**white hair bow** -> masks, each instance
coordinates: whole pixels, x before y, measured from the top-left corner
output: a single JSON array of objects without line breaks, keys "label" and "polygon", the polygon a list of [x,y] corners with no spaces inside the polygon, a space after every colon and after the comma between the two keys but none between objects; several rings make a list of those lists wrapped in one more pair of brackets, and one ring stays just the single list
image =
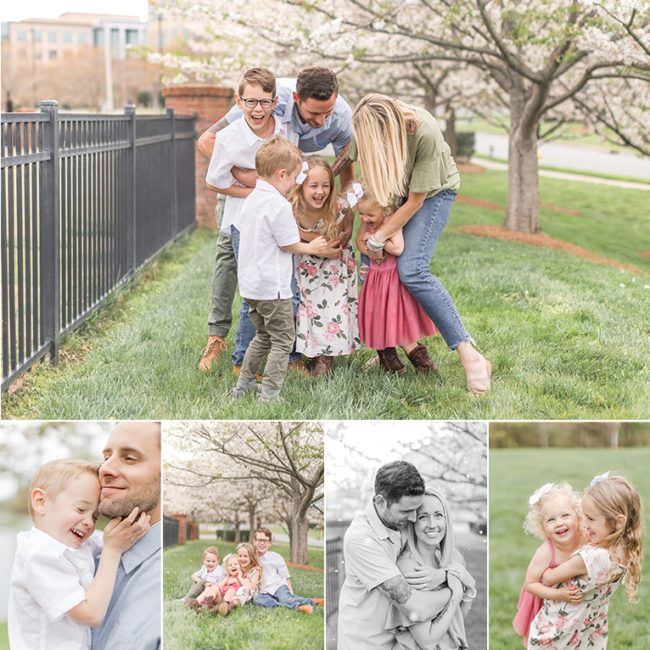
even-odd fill
[{"label": "white hair bow", "polygon": [[591,487],[598,483],[603,481],[609,478],[610,472],[608,471],[600,475],[595,476],[591,481],[590,486]]},{"label": "white hair bow", "polygon": [[547,483],[535,491],[530,497],[528,501],[529,505],[532,506],[536,504],[544,494],[548,493],[551,489],[555,483]]},{"label": "white hair bow", "polygon": [[307,161],[303,161],[302,166],[301,172],[297,175],[296,180],[296,184],[302,185],[301,184],[303,183],[306,178],[309,167]]},{"label": "white hair bow", "polygon": [[359,199],[363,196],[364,193],[362,187],[359,183],[353,183],[352,191],[347,193],[347,199],[349,207],[352,208],[357,204]]}]

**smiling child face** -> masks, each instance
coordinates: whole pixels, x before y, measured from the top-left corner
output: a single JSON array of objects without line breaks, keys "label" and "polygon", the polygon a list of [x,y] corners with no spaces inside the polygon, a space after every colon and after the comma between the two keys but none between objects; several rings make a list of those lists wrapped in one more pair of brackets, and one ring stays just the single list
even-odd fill
[{"label": "smiling child face", "polygon": [[215,569],[219,562],[219,559],[217,555],[213,553],[205,553],[203,557],[203,562],[208,571],[211,572]]},{"label": "smiling child face", "polygon": [[238,549],[237,554],[240,566],[244,569],[249,566],[250,562],[250,557],[248,549],[244,547]]},{"label": "smiling child face", "polygon": [[357,209],[360,219],[365,223],[368,231],[371,232],[375,232],[384,223],[385,215],[381,206],[373,201],[365,200],[358,203]]},{"label": "smiling child face", "polygon": [[605,516],[597,509],[592,499],[586,496],[582,500],[582,505],[584,517],[584,527],[587,534],[587,539],[590,544],[598,544],[606,537],[614,531],[614,527],[607,523]]},{"label": "smiling child face", "polygon": [[39,516],[35,526],[45,532],[58,541],[71,548],[78,549],[84,541],[88,539],[94,531],[97,518],[100,492],[100,484],[98,478],[89,472],[85,472],[69,480],[65,488],[52,498],[48,498],[46,493],[44,502],[38,512]]},{"label": "smiling child face", "polygon": [[309,207],[317,210],[322,208],[330,194],[331,190],[330,179],[328,172],[325,168],[319,166],[315,166],[308,170],[307,176],[302,186],[302,190],[305,201]]},{"label": "smiling child face", "polygon": [[545,533],[551,542],[565,544],[573,542],[579,533],[579,519],[574,507],[570,501],[564,496],[558,495],[544,500],[541,510],[542,526]]},{"label": "smiling child face", "polygon": [[239,571],[239,564],[237,556],[231,556],[226,562],[226,571],[229,576],[236,576]]},{"label": "smiling child face", "polygon": [[[267,130],[269,119],[277,102],[277,98],[273,97],[272,93],[265,91],[260,85],[254,84],[246,84],[243,90],[242,96],[236,96],[237,106],[243,111],[244,118],[253,132],[257,134],[263,133]],[[270,100],[273,103],[265,109],[258,101],[254,108],[248,107],[242,99]]]}]

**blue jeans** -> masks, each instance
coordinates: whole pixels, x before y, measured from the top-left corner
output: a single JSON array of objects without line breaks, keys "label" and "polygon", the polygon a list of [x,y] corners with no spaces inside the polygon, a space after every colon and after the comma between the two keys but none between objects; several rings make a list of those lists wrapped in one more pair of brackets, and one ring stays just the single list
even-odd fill
[{"label": "blue jeans", "polygon": [[315,607],[315,602],[313,599],[299,596],[291,593],[287,585],[281,585],[273,595],[266,593],[262,593],[254,596],[252,602],[256,605],[272,608],[280,606],[295,609],[300,605],[308,604]]},{"label": "blue jeans", "polygon": [[451,208],[457,192],[445,190],[433,197],[426,199],[421,207],[403,227],[404,243],[404,251],[398,259],[398,270],[400,279],[438,328],[450,350],[454,350],[459,343],[472,340],[461,320],[452,298],[440,281],[432,274],[429,267],[438,240],[449,218]]},{"label": "blue jeans", "polygon": [[[232,359],[233,365],[241,366],[246,352],[257,331],[249,316],[249,306],[243,298],[240,309],[239,320],[235,336],[235,349],[232,355]],[[293,273],[291,283],[291,287],[293,292],[292,301],[294,320],[297,313],[299,302],[299,297],[295,275]],[[238,263],[238,252],[240,237],[240,233],[237,227],[231,226],[232,245],[235,257]],[[302,355],[295,351],[295,341],[289,359],[289,363],[302,359]]]}]

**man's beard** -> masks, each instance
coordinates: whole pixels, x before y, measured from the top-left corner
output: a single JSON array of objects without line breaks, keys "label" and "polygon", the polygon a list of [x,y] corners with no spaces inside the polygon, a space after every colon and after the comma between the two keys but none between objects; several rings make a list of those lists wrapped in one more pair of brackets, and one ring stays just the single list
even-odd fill
[{"label": "man's beard", "polygon": [[136,493],[128,493],[124,497],[113,500],[105,499],[100,499],[99,510],[100,513],[110,518],[117,517],[124,517],[129,515],[135,506],[138,506],[140,512],[151,512],[158,504],[160,497],[160,480],[157,478],[148,483],[140,490]]}]

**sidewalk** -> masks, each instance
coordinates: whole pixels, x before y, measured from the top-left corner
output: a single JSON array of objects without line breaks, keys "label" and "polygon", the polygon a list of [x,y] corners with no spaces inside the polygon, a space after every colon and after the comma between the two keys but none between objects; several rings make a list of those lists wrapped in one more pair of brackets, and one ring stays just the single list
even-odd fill
[{"label": "sidewalk", "polygon": [[[599,184],[600,185],[608,185],[631,189],[650,190],[650,184],[641,183],[596,177],[575,173],[562,172],[540,169],[539,176],[567,180],[581,181]],[[471,158],[470,163],[490,169],[507,171],[508,167],[506,163],[491,161],[480,158]]]}]

